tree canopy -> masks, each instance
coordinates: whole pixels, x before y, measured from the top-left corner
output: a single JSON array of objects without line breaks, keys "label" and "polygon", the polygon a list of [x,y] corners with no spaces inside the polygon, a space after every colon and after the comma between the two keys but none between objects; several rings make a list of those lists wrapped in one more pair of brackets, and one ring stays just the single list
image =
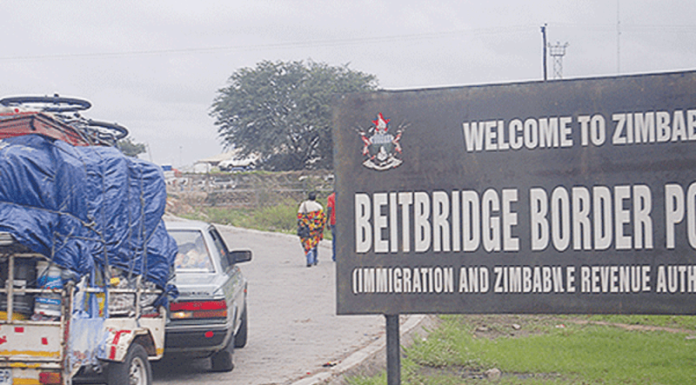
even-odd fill
[{"label": "tree canopy", "polygon": [[137,158],[141,154],[147,152],[146,145],[143,143],[139,143],[135,142],[129,137],[121,140],[119,140],[116,144],[117,147],[124,155]]},{"label": "tree canopy", "polygon": [[210,115],[215,118],[219,136],[227,147],[240,149],[242,155],[257,154],[261,160],[261,167],[268,170],[333,169],[332,113],[331,109],[334,98],[340,95],[353,92],[371,91],[377,88],[376,76],[349,69],[347,65],[335,66],[309,61],[278,62],[264,61],[257,64],[255,68],[242,68],[233,73],[228,81],[228,86],[219,90],[211,109]]}]

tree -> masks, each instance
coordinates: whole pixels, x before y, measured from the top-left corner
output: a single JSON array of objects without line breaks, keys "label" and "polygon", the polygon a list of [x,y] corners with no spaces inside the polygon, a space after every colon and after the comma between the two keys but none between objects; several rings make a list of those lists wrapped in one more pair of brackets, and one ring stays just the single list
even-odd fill
[{"label": "tree", "polygon": [[257,64],[255,68],[242,68],[233,73],[229,79],[227,87],[220,89],[209,114],[215,118],[219,136],[226,146],[240,149],[243,156],[254,153],[260,156],[262,167],[269,170],[294,170],[320,168],[333,169],[332,113],[331,108],[334,98],[340,95],[353,92],[371,91],[377,89],[377,81],[375,76],[351,70],[345,65],[336,67],[310,61],[276,62],[264,61]]},{"label": "tree", "polygon": [[129,137],[126,138],[118,141],[116,145],[117,147],[124,155],[137,158],[139,154],[147,152],[145,144],[141,143],[136,143]]}]

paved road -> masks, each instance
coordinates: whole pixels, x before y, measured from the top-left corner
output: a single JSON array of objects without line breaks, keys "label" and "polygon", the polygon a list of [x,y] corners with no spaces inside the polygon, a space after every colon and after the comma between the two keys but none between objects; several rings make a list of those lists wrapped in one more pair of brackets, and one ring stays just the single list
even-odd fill
[{"label": "paved road", "polygon": [[306,268],[304,254],[297,237],[285,234],[267,233],[224,226],[218,226],[230,249],[245,248],[253,250],[253,261],[240,265],[249,282],[248,306],[249,328],[249,339],[246,347],[235,351],[234,357],[235,369],[229,373],[208,373],[209,364],[207,359],[185,362],[164,361],[155,365],[154,380],[157,385],[189,384],[195,382],[200,385],[222,383],[226,385],[249,384],[289,384],[327,370],[321,366],[328,362],[339,362],[354,352],[368,345],[384,334],[385,320],[383,316],[337,316],[335,308],[335,265],[331,260],[330,243],[325,241],[319,247],[319,265],[310,268]]}]

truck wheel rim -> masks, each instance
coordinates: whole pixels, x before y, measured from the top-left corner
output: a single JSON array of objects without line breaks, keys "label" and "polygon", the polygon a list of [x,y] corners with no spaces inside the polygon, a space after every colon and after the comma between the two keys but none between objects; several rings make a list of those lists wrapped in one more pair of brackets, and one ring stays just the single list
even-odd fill
[{"label": "truck wheel rim", "polygon": [[132,362],[130,369],[129,378],[129,385],[147,385],[147,371],[144,362],[137,356]]}]

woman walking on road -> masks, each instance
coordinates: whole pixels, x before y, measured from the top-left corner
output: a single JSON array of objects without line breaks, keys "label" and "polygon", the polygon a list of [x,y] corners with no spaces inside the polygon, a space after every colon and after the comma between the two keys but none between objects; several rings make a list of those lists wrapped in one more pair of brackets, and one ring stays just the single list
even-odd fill
[{"label": "woman walking on road", "polygon": [[310,267],[318,263],[318,251],[317,247],[319,243],[323,238],[323,231],[326,219],[322,205],[316,202],[316,192],[310,192],[306,201],[302,202],[298,210],[297,218],[298,222],[298,235],[305,252],[307,261],[307,267]]}]

